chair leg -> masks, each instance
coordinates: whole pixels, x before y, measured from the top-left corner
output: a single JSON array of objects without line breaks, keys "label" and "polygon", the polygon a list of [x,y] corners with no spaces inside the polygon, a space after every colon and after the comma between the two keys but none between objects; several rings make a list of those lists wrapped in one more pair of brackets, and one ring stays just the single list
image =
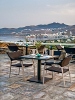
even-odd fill
[{"label": "chair leg", "polygon": [[44,68],[43,70],[43,85],[44,83]]},{"label": "chair leg", "polygon": [[35,76],[35,67],[34,60],[32,59],[34,70],[34,78]]},{"label": "chair leg", "polygon": [[11,63],[10,61],[10,68],[9,77],[10,79],[11,69],[12,61]]},{"label": "chair leg", "polygon": [[[18,76],[20,73],[20,66],[19,69]],[[21,64],[21,61],[20,62]]]},{"label": "chair leg", "polygon": [[63,71],[63,67],[61,68],[62,72],[62,76],[64,84],[64,88],[65,86],[65,81]]},{"label": "chair leg", "polygon": [[22,68],[23,78],[25,80],[24,74],[24,70],[23,61],[21,61]]},{"label": "chair leg", "polygon": [[52,79],[54,79],[53,76],[54,78],[54,73],[52,71]]},{"label": "chair leg", "polygon": [[45,80],[44,79],[45,73],[45,69],[46,63],[44,63],[43,75],[43,85]]},{"label": "chair leg", "polygon": [[[44,65],[44,69],[48,68],[46,67],[46,63]],[[46,73],[47,75],[47,71],[46,69]],[[46,60],[44,61],[46,62]]]},{"label": "chair leg", "polygon": [[70,82],[72,82],[71,79],[70,69],[68,65],[69,70],[69,74]]},{"label": "chair leg", "polygon": [[20,74],[20,66],[19,69],[19,73],[17,74]]},{"label": "chair leg", "polygon": [[25,47],[23,47],[23,55],[25,55]]}]

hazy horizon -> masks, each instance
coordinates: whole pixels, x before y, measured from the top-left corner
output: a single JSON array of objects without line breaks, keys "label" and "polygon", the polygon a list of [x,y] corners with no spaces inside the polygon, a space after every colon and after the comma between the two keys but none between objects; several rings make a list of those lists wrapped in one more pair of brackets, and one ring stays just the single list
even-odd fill
[{"label": "hazy horizon", "polygon": [[0,28],[15,28],[28,26],[33,25],[45,24],[49,24],[54,22],[63,23],[69,25],[75,25],[75,0],[0,0]]}]

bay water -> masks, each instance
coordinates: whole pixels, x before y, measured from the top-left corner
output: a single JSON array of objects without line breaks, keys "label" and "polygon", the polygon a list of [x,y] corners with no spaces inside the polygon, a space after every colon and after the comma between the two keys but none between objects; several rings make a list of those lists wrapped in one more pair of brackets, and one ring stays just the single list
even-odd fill
[{"label": "bay water", "polygon": [[25,42],[25,36],[21,36],[20,34],[20,36],[12,35],[0,35],[0,41],[5,41],[16,42],[21,41]]}]

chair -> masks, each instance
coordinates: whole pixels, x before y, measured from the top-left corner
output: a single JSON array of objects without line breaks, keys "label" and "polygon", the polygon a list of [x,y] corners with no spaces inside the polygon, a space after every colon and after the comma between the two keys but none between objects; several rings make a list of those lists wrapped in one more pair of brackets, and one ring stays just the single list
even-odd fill
[{"label": "chair", "polygon": [[21,51],[21,55],[23,55],[23,49],[18,48],[18,46],[14,43],[9,43],[11,44],[7,45],[8,49],[13,52],[16,51]]},{"label": "chair", "polygon": [[44,54],[44,51],[45,45],[41,45],[38,49],[38,53],[43,54]]},{"label": "chair", "polygon": [[45,62],[46,65],[50,65],[49,66],[53,64],[59,64],[61,61],[62,60],[65,58],[66,54],[64,51],[54,51],[54,57],[51,62],[51,59],[50,61],[46,61],[40,64],[44,65]]},{"label": "chair", "polygon": [[69,47],[71,48],[65,47],[64,46],[64,51],[65,49],[66,53],[71,54],[75,54],[75,48]]},{"label": "chair", "polygon": [[61,53],[61,51],[57,51],[59,50],[55,51],[54,50],[54,55],[60,55]]},{"label": "chair", "polygon": [[63,49],[60,45],[56,45],[56,48],[59,50],[63,50]]},{"label": "chair", "polygon": [[55,59],[55,60],[59,59],[60,55],[61,55],[61,51],[57,51],[59,50],[53,52],[55,53],[53,55],[57,57],[53,59]]},{"label": "chair", "polygon": [[18,51],[19,49],[17,45],[13,43],[12,43],[8,45],[7,45],[10,51]]},{"label": "chair", "polygon": [[[22,66],[23,75],[24,73],[24,67],[28,67],[34,65],[32,63],[28,64],[23,64],[23,60],[21,58],[20,60],[21,52],[22,51],[16,51],[14,52],[7,52],[7,54],[10,59],[10,71],[9,76],[10,78],[11,70],[11,66],[14,66],[19,68],[19,73],[18,74],[20,73],[20,69]],[[16,62],[13,61],[20,61],[15,63]]]},{"label": "chair", "polygon": [[64,48],[65,52],[66,50],[67,55],[72,55],[72,59],[75,59],[75,48],[69,47],[71,48],[65,47]]},{"label": "chair", "polygon": [[[64,72],[65,74],[68,70],[69,72],[70,82],[71,80],[70,71],[69,66],[66,65],[68,65],[72,57],[71,55],[66,57],[62,60],[60,60],[62,61],[56,64],[58,66],[52,65],[49,66],[51,67],[46,67],[46,63],[44,63],[44,67],[46,71],[47,71],[47,70],[52,72],[52,79],[53,77],[53,72],[62,73],[63,80],[64,82],[64,87],[65,85]],[[44,71],[43,73],[43,83],[44,81]],[[65,67],[67,66],[68,68]],[[49,65],[48,63],[47,65]]]}]

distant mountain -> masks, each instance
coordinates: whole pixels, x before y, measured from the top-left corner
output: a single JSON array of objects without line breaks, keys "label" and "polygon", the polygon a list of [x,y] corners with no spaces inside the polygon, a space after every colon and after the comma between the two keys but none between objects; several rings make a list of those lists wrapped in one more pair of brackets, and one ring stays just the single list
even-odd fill
[{"label": "distant mountain", "polygon": [[46,24],[42,25],[42,24],[34,26],[35,25],[22,27],[16,28],[1,28],[0,30],[1,35],[2,34],[6,33],[5,34],[9,33],[7,34],[14,32],[18,32],[16,33],[23,31],[21,30],[26,30],[30,29],[31,30],[35,30],[46,29],[50,29],[54,28],[52,29],[57,28],[57,29],[60,28],[66,28],[70,27],[70,26],[63,23],[62,24],[58,23],[54,23],[56,22],[50,24]]},{"label": "distant mountain", "polygon": [[43,24],[45,25],[42,24],[34,26],[27,26],[23,28],[28,29],[34,30],[37,29],[45,29],[58,28],[64,28],[70,26],[63,23],[62,24],[58,23],[54,23],[56,22],[49,24]]},{"label": "distant mountain", "polygon": [[37,25],[37,27],[42,28],[46,28],[44,29],[49,28],[64,28],[70,26],[63,23],[62,24],[58,23],[54,23],[56,22],[50,24],[44,25]]}]

